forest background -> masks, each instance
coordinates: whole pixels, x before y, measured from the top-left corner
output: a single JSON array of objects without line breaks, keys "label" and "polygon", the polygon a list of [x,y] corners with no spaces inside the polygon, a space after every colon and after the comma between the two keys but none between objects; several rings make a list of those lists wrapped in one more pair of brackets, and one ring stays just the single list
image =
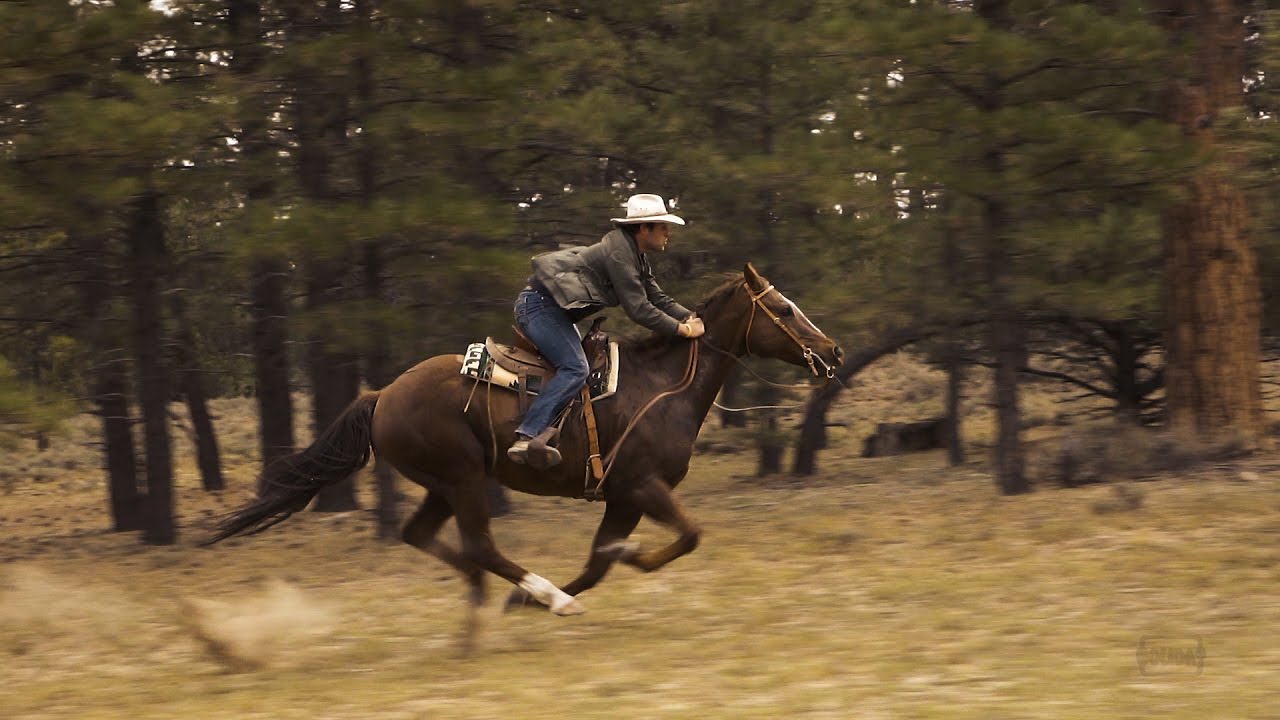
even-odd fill
[{"label": "forest background", "polygon": [[[504,335],[533,253],[597,240],[630,193],[659,192],[688,220],[657,269],[666,290],[690,301],[751,260],[851,352],[837,375],[846,382],[873,361],[905,347],[947,370],[952,460],[963,452],[959,406],[965,373],[991,372],[995,418],[990,470],[1000,493],[1029,491],[1020,388],[1048,378],[1078,389],[1126,424],[1157,426],[1246,454],[1268,446],[1260,368],[1277,325],[1280,245],[1276,68],[1280,63],[1280,14],[1264,0],[827,2],[631,2],[624,5],[470,0],[424,3],[391,0],[120,2],[15,2],[0,4],[0,420],[5,432],[56,444],[58,420],[81,410],[97,413],[114,529],[140,531],[148,544],[175,543],[170,402],[186,402],[205,489],[224,487],[209,398],[252,395],[258,412],[260,463],[272,462],[329,421],[365,386],[380,387],[425,355],[456,352],[486,334]],[[767,412],[751,416],[760,472],[782,472],[783,447],[794,444],[791,472],[813,473],[840,384],[812,389],[798,428]],[[783,394],[746,376],[731,382],[725,404],[775,405]],[[357,498],[350,483],[325,491],[317,509],[350,510]],[[385,500],[378,527],[394,535],[394,501]],[[395,498],[394,479],[382,468],[379,498]],[[296,393],[310,395],[308,418],[296,413]]]}]

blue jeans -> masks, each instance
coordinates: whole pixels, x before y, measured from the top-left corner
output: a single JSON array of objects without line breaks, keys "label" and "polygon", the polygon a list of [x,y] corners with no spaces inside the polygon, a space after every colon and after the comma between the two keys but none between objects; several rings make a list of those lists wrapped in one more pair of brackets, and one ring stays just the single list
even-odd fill
[{"label": "blue jeans", "polygon": [[557,368],[554,377],[542,387],[532,402],[517,432],[530,437],[535,437],[548,427],[564,407],[578,395],[589,373],[589,368],[577,330],[566,312],[550,297],[536,290],[527,289],[518,296],[515,306],[515,319],[520,328],[538,348],[543,357]]}]

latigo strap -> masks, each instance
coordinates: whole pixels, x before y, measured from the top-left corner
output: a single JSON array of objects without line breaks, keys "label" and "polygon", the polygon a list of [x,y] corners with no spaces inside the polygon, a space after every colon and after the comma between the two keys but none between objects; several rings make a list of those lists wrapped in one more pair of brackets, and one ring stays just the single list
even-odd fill
[{"label": "latigo strap", "polygon": [[598,435],[598,428],[589,388],[584,386],[581,392],[582,409],[587,432],[589,451],[584,488],[584,497],[589,500],[598,500],[603,499],[603,488],[604,472]]}]

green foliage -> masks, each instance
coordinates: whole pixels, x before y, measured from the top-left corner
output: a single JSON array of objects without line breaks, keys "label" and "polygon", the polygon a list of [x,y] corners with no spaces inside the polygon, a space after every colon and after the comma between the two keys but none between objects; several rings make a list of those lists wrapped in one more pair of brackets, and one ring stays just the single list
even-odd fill
[{"label": "green foliage", "polygon": [[75,414],[77,410],[73,403],[62,397],[36,387],[19,379],[16,372],[4,358],[0,357],[0,446],[12,442],[20,432],[49,432],[57,430],[61,421]]},{"label": "green foliage", "polygon": [[[145,3],[0,3],[0,249],[0,305],[13,317],[48,319],[48,352],[65,360],[118,346],[123,327],[108,296],[102,337],[80,323],[83,281],[96,269],[118,278],[129,202],[144,188],[164,194],[171,261],[164,288],[185,298],[185,324],[224,392],[237,392],[248,373],[247,277],[255,261],[270,257],[286,263],[292,308],[300,311],[310,267],[327,262],[339,279],[326,308],[291,315],[290,337],[332,326],[331,342],[364,353],[390,340],[396,366],[506,327],[530,254],[598,239],[627,194],[664,193],[689,221],[658,265],[664,287],[683,300],[696,300],[705,279],[754,261],[833,335],[870,334],[885,326],[978,313],[984,310],[986,207],[997,200],[1008,215],[1000,240],[1009,249],[1017,305],[1150,321],[1161,313],[1159,212],[1185,173],[1203,163],[1171,126],[1153,119],[1166,78],[1167,38],[1139,3],[1012,1],[1004,23],[981,16],[967,3],[821,0],[676,3],[659,0],[587,5],[554,0],[534,5],[498,0],[425,3],[402,0],[309,4],[264,0],[258,17],[232,21],[227,1],[188,0],[161,14]],[[1257,28],[1251,110],[1217,120],[1228,148],[1249,158],[1245,173],[1268,291],[1280,277],[1275,107],[1276,14],[1269,10],[1249,16]],[[380,299],[365,297],[361,262],[372,247],[386,263]]]},{"label": "green foliage", "polygon": [[[1058,4],[1027,2],[1011,6],[1006,24],[941,3],[868,6],[862,33],[863,47],[887,68],[883,88],[869,88],[862,132],[871,144],[891,147],[885,162],[893,173],[876,181],[891,181],[902,216],[880,239],[873,276],[909,314],[952,315],[981,311],[987,249],[997,242],[1010,259],[1017,304],[1025,308],[1045,307],[1123,317],[1156,312],[1158,295],[1159,210],[1194,161],[1175,129],[1153,119],[1162,78],[1165,38],[1136,4],[1102,7],[1087,3]],[[993,206],[1000,211],[998,238],[990,238]]]}]

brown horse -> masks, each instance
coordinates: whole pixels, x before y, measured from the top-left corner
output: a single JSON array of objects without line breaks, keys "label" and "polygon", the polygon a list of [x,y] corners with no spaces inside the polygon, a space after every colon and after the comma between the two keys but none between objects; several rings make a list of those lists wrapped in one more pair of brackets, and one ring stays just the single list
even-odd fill
[{"label": "brown horse", "polygon": [[[454,566],[469,582],[473,622],[485,598],[484,574],[489,571],[516,585],[507,607],[537,602],[564,616],[584,612],[575,596],[597,584],[617,560],[646,572],[658,569],[697,547],[700,530],[671,493],[686,475],[698,431],[734,362],[746,354],[779,359],[830,376],[844,355],[806,316],[747,263],[743,274],[728,281],[695,308],[707,331],[698,341],[654,337],[621,346],[618,393],[595,404],[601,445],[610,460],[603,488],[605,509],[583,572],[561,588],[505,558],[493,544],[485,487],[491,476],[516,491],[549,496],[584,497],[587,436],[580,417],[569,418],[559,443],[565,461],[546,471],[511,463],[505,453],[519,421],[517,396],[508,390],[475,389],[473,380],[459,374],[461,356],[443,355],[420,362],[382,390],[361,396],[309,447],[280,461],[267,473],[261,498],[224,519],[209,544],[237,534],[259,532],[304,508],[322,487],[342,480],[367,463],[371,449],[428,492],[421,507],[403,529],[402,540]],[[625,541],[644,515],[675,530],[679,537],[666,547],[645,551]],[[436,538],[448,518],[455,517],[461,539],[460,551]]]}]

